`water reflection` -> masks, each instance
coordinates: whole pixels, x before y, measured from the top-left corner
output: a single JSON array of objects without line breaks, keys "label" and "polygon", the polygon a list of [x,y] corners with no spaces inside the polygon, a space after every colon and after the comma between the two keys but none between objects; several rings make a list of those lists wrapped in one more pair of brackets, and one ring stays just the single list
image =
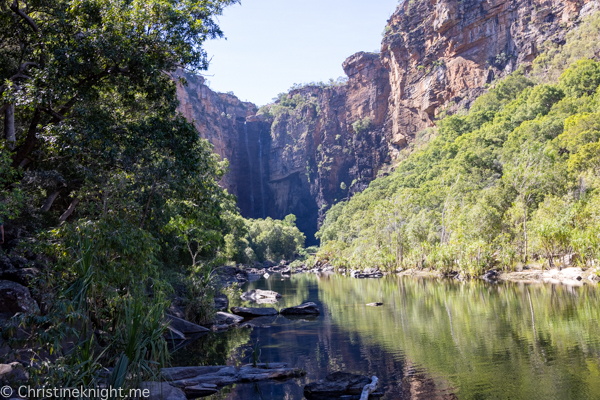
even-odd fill
[{"label": "water reflection", "polygon": [[[600,295],[597,287],[585,286],[577,288],[553,285],[525,285],[509,283],[490,285],[483,282],[465,282],[392,276],[374,280],[359,280],[337,275],[319,278],[308,273],[283,280],[278,276],[250,283],[246,289],[272,289],[284,295],[275,308],[282,308],[312,300],[321,306],[323,314],[314,320],[278,317],[270,324],[250,330],[242,329],[204,339],[184,350],[186,356],[181,360],[181,351],[176,361],[179,365],[197,365],[203,362],[218,364],[248,362],[252,347],[258,339],[262,362],[282,361],[305,369],[308,375],[300,380],[254,385],[238,385],[213,398],[234,399],[302,399],[302,389],[305,384],[338,370],[378,376],[383,384],[387,399],[410,398],[509,399],[600,399]],[[378,301],[385,303],[380,307],[369,307],[365,304]]]}]

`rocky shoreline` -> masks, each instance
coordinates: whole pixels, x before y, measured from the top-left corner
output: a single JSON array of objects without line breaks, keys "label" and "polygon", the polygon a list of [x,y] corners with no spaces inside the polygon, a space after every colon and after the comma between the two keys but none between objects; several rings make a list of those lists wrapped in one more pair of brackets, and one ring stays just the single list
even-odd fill
[{"label": "rocky shoreline", "polygon": [[282,261],[279,265],[268,263],[245,267],[241,265],[236,267],[223,267],[222,278],[223,284],[230,284],[236,282],[240,284],[259,279],[267,274],[279,273],[283,277],[289,277],[293,274],[305,273],[324,274],[332,274],[337,273],[359,279],[378,278],[389,275],[425,277],[455,279],[462,281],[474,279],[481,279],[489,282],[506,281],[526,283],[537,283],[564,284],[576,286],[581,286],[585,284],[599,284],[600,276],[591,268],[583,269],[579,267],[569,265],[550,269],[544,268],[538,263],[532,263],[525,265],[518,265],[515,271],[504,271],[500,269],[492,268],[481,275],[473,278],[456,271],[444,273],[434,269],[423,269],[415,268],[392,271],[383,271],[377,268],[362,270],[355,270],[344,268],[338,268],[326,262],[317,261],[311,268],[304,264],[292,269],[286,261]]}]

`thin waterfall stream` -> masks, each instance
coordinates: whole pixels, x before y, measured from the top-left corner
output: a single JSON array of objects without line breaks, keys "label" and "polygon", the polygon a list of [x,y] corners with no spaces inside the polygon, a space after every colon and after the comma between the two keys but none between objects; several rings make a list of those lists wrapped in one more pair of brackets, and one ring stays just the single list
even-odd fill
[{"label": "thin waterfall stream", "polygon": [[260,181],[261,195],[262,209],[262,213],[261,217],[264,218],[266,217],[265,206],[265,200],[263,178],[263,170],[262,149],[262,144],[261,139],[262,129],[259,133],[259,142],[258,140],[259,148],[259,161]]},{"label": "thin waterfall stream", "polygon": [[[248,123],[244,122],[244,126],[245,142],[248,160],[249,169],[250,181],[250,192],[251,210],[251,214],[253,214],[254,210],[253,181],[252,170],[253,172],[252,163],[251,154],[250,154],[248,138],[247,124]],[[262,180],[262,175],[261,178]]]}]

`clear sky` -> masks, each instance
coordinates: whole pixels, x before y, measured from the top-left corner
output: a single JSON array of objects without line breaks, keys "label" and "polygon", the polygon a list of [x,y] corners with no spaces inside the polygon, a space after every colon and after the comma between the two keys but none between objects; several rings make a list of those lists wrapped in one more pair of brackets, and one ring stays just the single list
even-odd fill
[{"label": "clear sky", "polygon": [[279,93],[287,91],[293,84],[315,81],[324,81],[344,75],[341,65],[346,58],[359,51],[379,51],[383,32],[387,21],[398,5],[398,0],[242,0],[242,3],[227,7],[218,20],[227,40],[222,39],[206,42],[204,48],[212,59],[210,69],[204,72],[212,90],[223,92],[232,91],[241,99],[253,102],[260,106],[268,103]]}]

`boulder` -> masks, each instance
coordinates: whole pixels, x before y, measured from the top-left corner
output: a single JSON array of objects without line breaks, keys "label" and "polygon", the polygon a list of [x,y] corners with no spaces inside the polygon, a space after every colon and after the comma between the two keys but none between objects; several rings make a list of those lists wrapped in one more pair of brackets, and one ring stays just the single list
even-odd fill
[{"label": "boulder", "polygon": [[371,378],[365,376],[342,372],[337,372],[330,374],[324,379],[310,383],[304,387],[304,396],[310,400],[315,400],[340,398],[344,396],[361,395],[365,386],[371,384]]},{"label": "boulder", "polygon": [[187,400],[187,397],[183,390],[179,388],[173,386],[166,382],[142,382],[140,389],[149,391],[149,398],[142,395],[141,399],[152,400]]},{"label": "boulder", "polygon": [[10,270],[15,268],[10,260],[7,256],[0,254],[0,271]]},{"label": "boulder", "polygon": [[18,362],[13,362],[8,364],[0,364],[0,381],[4,384],[15,384],[27,382],[29,378],[29,376],[27,372],[22,365]]},{"label": "boulder", "polygon": [[362,279],[367,278],[379,278],[383,277],[383,273],[379,271],[366,271],[353,270],[350,274],[351,277],[356,278]]},{"label": "boulder", "polygon": [[35,277],[39,275],[40,271],[36,268],[22,268],[20,269],[12,269],[6,270],[0,274],[1,279],[16,282],[24,286],[29,286],[32,282]]},{"label": "boulder", "polygon": [[28,266],[29,262],[25,257],[18,255],[13,255],[9,258],[11,263],[15,268],[24,268]]},{"label": "boulder", "polygon": [[169,326],[180,332],[184,335],[191,335],[199,333],[209,332],[210,330],[204,327],[169,314],[166,314],[165,317],[168,322],[169,322]]},{"label": "boulder", "polygon": [[238,315],[246,318],[250,318],[263,316],[276,315],[278,314],[277,310],[273,308],[263,308],[241,307],[232,307],[231,312]]},{"label": "boulder", "polygon": [[230,325],[238,323],[242,321],[243,317],[229,313],[220,311],[215,314],[215,324],[220,325]]},{"label": "boulder", "polygon": [[306,302],[301,305],[287,308],[280,310],[280,314],[285,315],[311,315],[320,314],[320,311],[316,303],[311,302]]},{"label": "boulder", "polygon": [[248,273],[248,280],[249,282],[253,282],[257,281],[262,277],[263,273],[260,274]]},{"label": "boulder", "polygon": [[490,270],[480,277],[484,280],[490,282],[495,282],[498,280],[499,276],[498,272],[494,270]]},{"label": "boulder", "polygon": [[184,341],[187,339],[185,335],[181,332],[169,325],[163,334],[164,339],[170,341]]},{"label": "boulder", "polygon": [[269,290],[256,289],[243,293],[241,296],[242,300],[251,301],[255,302],[259,304],[272,304],[278,302],[278,299],[282,297],[279,293]]},{"label": "boulder", "polygon": [[172,303],[169,307],[168,309],[168,313],[175,316],[179,318],[185,319],[185,311],[183,307],[180,307]]},{"label": "boulder", "polygon": [[224,294],[220,294],[215,296],[214,297],[214,301],[215,309],[218,311],[223,311],[228,309],[229,307],[229,301],[226,295]]},{"label": "boulder", "polygon": [[195,398],[208,396],[217,393],[218,391],[217,385],[208,383],[197,384],[199,385],[189,386],[183,389],[187,397],[193,399]]},{"label": "boulder", "polygon": [[5,280],[0,280],[0,318],[9,318],[13,316],[17,313],[35,313],[39,312],[39,308],[36,302],[32,298],[28,288],[18,283]]}]

